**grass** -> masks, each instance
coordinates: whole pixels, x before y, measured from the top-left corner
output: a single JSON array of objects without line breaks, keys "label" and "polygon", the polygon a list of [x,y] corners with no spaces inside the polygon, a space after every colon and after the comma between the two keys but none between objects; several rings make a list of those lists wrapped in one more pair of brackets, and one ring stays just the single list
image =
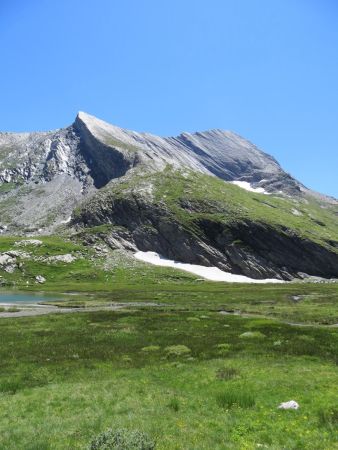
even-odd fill
[{"label": "grass", "polygon": [[7,194],[5,193],[9,192],[17,187],[17,184],[12,182],[5,182],[0,185],[0,194]]},{"label": "grass", "polygon": [[19,308],[15,307],[8,307],[6,310],[6,312],[13,313],[19,312],[20,310]]},{"label": "grass", "polygon": [[[184,310],[168,306],[160,308],[136,308],[126,311],[103,311],[1,320],[0,375],[0,448],[12,449],[31,448],[60,449],[84,449],[93,437],[111,427],[143,430],[156,440],[158,449],[254,449],[259,444],[271,449],[333,449],[335,441],[335,421],[337,330],[328,328],[296,327],[270,320],[227,315],[201,308],[197,303],[195,312],[189,306]],[[300,404],[300,409],[293,412],[277,410],[278,403],[294,399]],[[259,330],[267,337],[263,339],[243,339],[239,337],[249,329]],[[225,355],[220,355],[219,350],[226,342],[229,346]],[[187,320],[192,317],[200,319],[195,321]],[[282,345],[273,345],[278,340]]]},{"label": "grass", "polygon": [[[282,235],[288,230],[300,238],[306,238],[323,246],[334,252],[338,252],[337,228],[338,224],[338,205],[328,205],[324,208],[322,203],[311,197],[295,199],[276,194],[268,196],[247,191],[237,186],[215,177],[187,170],[183,171],[175,170],[169,165],[164,171],[157,173],[134,174],[133,178],[105,186],[97,195],[82,204],[74,216],[81,216],[82,211],[87,211],[89,216],[92,210],[109,204],[118,199],[128,199],[132,196],[138,196],[143,187],[149,190],[151,186],[152,197],[147,198],[155,207],[164,208],[169,215],[171,220],[175,220],[186,230],[196,236],[203,238],[204,229],[200,225],[204,219],[224,228],[237,222],[248,221],[270,225]],[[235,239],[232,244],[239,246],[245,245],[241,240]],[[294,214],[295,209],[299,214]]]},{"label": "grass", "polygon": [[16,307],[12,306],[14,307],[0,307],[0,313],[6,312],[7,313],[15,313],[20,311],[20,309]]},{"label": "grass", "polygon": [[331,430],[337,429],[338,425],[338,408],[335,406],[329,407],[331,406],[327,406],[319,409],[317,415],[318,413],[318,418],[319,424],[320,426],[325,427]]},{"label": "grass", "polygon": [[231,380],[239,376],[240,372],[237,368],[233,367],[225,367],[217,370],[216,375],[217,379],[222,380]]},{"label": "grass", "polygon": [[[336,396],[338,340],[337,328],[326,326],[337,323],[338,284],[293,283],[282,285],[240,285],[196,281],[195,277],[168,268],[150,267],[116,251],[110,251],[106,260],[98,256],[76,236],[71,239],[47,236],[40,247],[24,247],[36,260],[22,260],[23,267],[10,274],[1,271],[1,280],[24,291],[68,292],[76,293],[55,304],[77,307],[82,306],[109,305],[113,302],[133,303],[128,309],[116,311],[92,311],[42,316],[0,319],[0,447],[7,450],[30,449],[84,449],[98,435],[109,428],[143,431],[156,441],[158,450],[256,449],[333,449],[337,442],[336,425],[337,416]],[[76,255],[78,259],[70,264],[47,265],[42,258],[65,253]],[[16,249],[15,242],[20,238],[0,236],[0,252]],[[277,409],[280,402],[295,399],[301,405],[298,411],[282,411]],[[45,285],[37,285],[34,280],[39,273],[47,279]],[[109,232],[109,227],[102,227],[93,234]],[[142,306],[146,301],[159,306]],[[303,324],[296,327],[286,322]]]},{"label": "grass", "polygon": [[[265,196],[261,194],[251,193],[229,183],[225,183],[217,178],[188,171],[184,176],[178,171],[173,171],[169,168],[162,174],[156,174],[153,182],[156,188],[156,198],[159,202],[164,197],[167,204],[176,217],[188,227],[196,231],[196,222],[203,217],[214,220],[218,217],[219,222],[231,223],[233,221],[248,219],[259,222],[268,223],[280,229],[286,228],[293,229],[298,235],[320,243],[327,246],[329,240],[337,241],[337,206],[329,206],[323,209],[320,203],[311,198],[297,200],[279,196]],[[292,213],[295,207],[303,213],[299,216]],[[187,202],[193,209],[188,211],[183,205]],[[241,246],[241,241],[236,243]],[[335,251],[334,246],[330,249]]]},{"label": "grass", "polygon": [[[282,285],[251,285],[216,283],[205,281],[198,281],[195,276],[170,268],[147,265],[118,250],[110,251],[106,257],[97,256],[93,248],[84,245],[80,237],[64,238],[53,236],[41,237],[43,246],[27,246],[20,250],[31,253],[32,259],[17,258],[22,267],[10,274],[0,269],[0,284],[4,287],[13,287],[23,291],[74,292],[79,294],[68,298],[67,306],[79,306],[108,305],[112,302],[153,302],[178,308],[232,312],[239,311],[243,314],[281,320],[288,322],[328,325],[338,323],[338,317],[336,305],[338,300],[338,284],[293,283]],[[70,253],[78,258],[72,263],[47,264],[43,259],[50,256]],[[14,243],[23,238],[0,236],[0,252],[19,249]],[[42,285],[35,283],[36,275],[43,275],[47,281]],[[205,320],[191,315],[186,321]],[[252,328],[244,331],[262,331],[254,329],[258,322],[252,322]]]},{"label": "grass", "polygon": [[255,404],[255,398],[253,394],[249,391],[247,387],[237,385],[231,387],[223,390],[216,395],[216,399],[217,403],[220,407],[225,409],[233,407],[246,408],[252,408]]},{"label": "grass", "polygon": [[134,146],[112,137],[110,134],[105,135],[107,136],[103,136],[104,142],[108,146],[120,149],[125,150],[131,153],[135,153],[141,149],[136,145]]},{"label": "grass", "polygon": [[174,411],[174,412],[178,412],[180,408],[180,403],[178,399],[174,397],[175,398],[170,399],[168,403],[168,407]]}]

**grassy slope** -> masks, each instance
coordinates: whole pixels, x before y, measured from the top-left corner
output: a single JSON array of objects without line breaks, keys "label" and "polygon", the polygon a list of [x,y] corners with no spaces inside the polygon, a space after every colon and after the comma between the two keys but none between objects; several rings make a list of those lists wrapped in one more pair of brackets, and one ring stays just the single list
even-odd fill
[{"label": "grassy slope", "polygon": [[[166,207],[183,226],[196,233],[200,232],[196,224],[196,219],[207,218],[225,223],[230,223],[246,219],[271,225],[282,231],[287,228],[291,230],[300,237],[307,238],[327,247],[332,251],[338,252],[338,205],[329,205],[325,207],[312,197],[295,199],[277,195],[267,195],[250,192],[212,176],[190,171],[176,171],[169,167],[162,172],[140,175],[135,173],[132,178],[126,178],[117,183],[109,184],[98,193],[97,197],[84,203],[84,208],[95,208],[95,201],[103,202],[108,201],[112,198],[127,197],[132,194],[137,195],[144,189],[151,192],[151,196],[146,194],[151,201]],[[192,210],[182,207],[185,201],[192,206]],[[74,215],[79,214],[79,207]],[[336,242],[336,246],[331,244]]]},{"label": "grassy slope", "polygon": [[[237,186],[224,182],[218,178],[191,172],[182,177],[180,173],[168,171],[167,177],[157,174],[155,184],[157,186],[156,197],[158,201],[165,196],[166,201],[175,213],[184,217],[188,223],[194,220],[195,216],[213,213],[211,217],[215,214],[221,221],[229,222],[244,219],[249,219],[270,224],[279,228],[283,227],[293,229],[300,236],[325,244],[327,240],[335,240],[338,244],[338,206],[323,208],[315,199],[298,200],[274,195],[270,196],[249,192]],[[186,213],[179,206],[179,201],[184,200],[193,201],[199,206],[205,204],[205,212],[192,214]],[[295,208],[303,215],[299,216],[292,213]],[[210,209],[209,205],[214,205],[215,213]]]},{"label": "grassy slope", "polygon": [[[32,259],[17,259],[23,264],[21,269],[17,269],[12,274],[0,269],[0,273],[5,287],[13,287],[20,289],[39,290],[42,286],[35,283],[35,277],[42,274],[47,280],[43,286],[44,290],[58,291],[62,290],[71,291],[110,291],[115,288],[131,285],[143,287],[145,283],[155,285],[163,283],[171,284],[177,282],[194,282],[195,277],[172,269],[150,266],[140,262],[122,252],[111,252],[107,263],[106,257],[98,257],[91,247],[83,245],[80,239],[75,238],[71,239],[66,237],[49,236],[38,237],[44,244],[40,246],[29,245],[24,247],[18,247],[15,243],[23,239],[22,237],[9,237],[1,236],[0,241],[0,253],[12,250],[18,250],[31,253]],[[78,259],[70,264],[62,263],[47,264],[43,259],[54,255],[61,255],[70,253]]]}]

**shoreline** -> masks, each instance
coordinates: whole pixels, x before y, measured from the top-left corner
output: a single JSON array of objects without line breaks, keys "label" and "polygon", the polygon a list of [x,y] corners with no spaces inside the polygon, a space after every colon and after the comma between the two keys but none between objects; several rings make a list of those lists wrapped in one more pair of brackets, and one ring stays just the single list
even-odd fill
[{"label": "shoreline", "polygon": [[[115,311],[123,309],[127,307],[143,306],[148,307],[156,307],[163,306],[159,304],[148,302],[138,303],[132,302],[127,303],[117,303],[105,306],[75,307],[60,307],[52,305],[37,304],[31,305],[26,304],[23,308],[16,312],[0,312],[0,319],[3,318],[31,317],[43,315],[59,313],[63,314],[68,313],[90,312],[99,311]],[[16,302],[11,304],[2,304],[7,306],[12,307],[20,308]]]}]

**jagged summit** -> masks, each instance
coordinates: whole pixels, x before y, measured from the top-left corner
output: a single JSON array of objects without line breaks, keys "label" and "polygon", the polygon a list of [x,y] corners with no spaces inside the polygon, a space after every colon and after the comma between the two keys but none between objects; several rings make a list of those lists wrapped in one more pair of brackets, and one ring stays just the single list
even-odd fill
[{"label": "jagged summit", "polygon": [[88,132],[101,142],[108,146],[117,148],[125,154],[132,152],[136,153],[139,162],[148,165],[152,165],[159,169],[169,163],[176,167],[184,167],[215,175],[227,181],[241,180],[251,183],[259,183],[269,191],[281,191],[294,194],[304,188],[303,186],[283,171],[277,161],[272,157],[263,152],[250,142],[233,132],[216,129],[192,133],[185,132],[175,137],[161,137],[148,133],[131,131],[112,125],[86,113],[80,111],[75,122],[75,127]]},{"label": "jagged summit", "polygon": [[118,135],[122,138],[130,132],[119,127],[108,123],[102,120],[97,118],[94,116],[82,111],[79,111],[76,117],[75,121],[75,125],[80,126],[78,125],[82,124],[88,128],[88,130],[94,134],[103,135]]},{"label": "jagged summit", "polygon": [[134,137],[136,138],[141,136],[144,138],[158,140],[156,139],[164,140],[173,139],[181,137],[187,137],[196,135],[199,136],[214,136],[222,134],[230,136],[232,135],[240,139],[240,136],[233,132],[216,128],[202,131],[198,131],[191,133],[187,132],[183,132],[178,136],[159,136],[149,132],[138,132],[120,127],[109,123],[95,116],[83,111],[79,111],[76,117],[75,122],[80,121],[85,124],[86,124],[88,128],[95,129],[98,131],[119,134],[121,137],[125,136]]}]

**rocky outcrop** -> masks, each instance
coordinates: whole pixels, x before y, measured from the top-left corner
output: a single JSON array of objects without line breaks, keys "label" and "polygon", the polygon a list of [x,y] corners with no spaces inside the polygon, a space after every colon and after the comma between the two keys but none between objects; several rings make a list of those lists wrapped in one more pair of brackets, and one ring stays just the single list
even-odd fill
[{"label": "rocky outcrop", "polygon": [[218,267],[223,270],[257,279],[269,278],[290,279],[297,277],[302,277],[301,272],[322,277],[338,277],[338,254],[312,241],[297,236],[293,229],[273,227],[267,224],[247,220],[232,223],[228,223],[212,218],[195,219],[191,228],[184,227],[164,204],[155,204],[141,196],[134,194],[126,198],[105,197],[83,207],[77,216],[75,222],[87,227],[110,223],[122,229],[104,237],[108,244],[117,247],[116,242],[119,241],[121,246],[128,249],[136,248],[142,251],[154,251],[167,258],[187,263]]},{"label": "rocky outcrop", "polygon": [[18,247],[25,247],[30,246],[37,247],[43,245],[43,243],[41,240],[37,239],[22,239],[22,240],[15,242],[14,245]]},{"label": "rocky outcrop", "polygon": [[13,256],[7,253],[4,253],[0,254],[0,268],[9,273],[13,273],[17,267],[16,260],[17,259]]},{"label": "rocky outcrop", "polygon": [[62,263],[69,264],[75,261],[76,261],[77,258],[71,254],[65,254],[61,255],[56,255],[45,258],[42,260],[48,264],[53,264]]},{"label": "rocky outcrop", "polygon": [[295,234],[294,230],[288,228],[274,227],[268,224],[249,221],[240,221],[230,225],[217,222],[203,220],[199,223],[210,243],[218,249],[223,250],[229,259],[235,273],[241,273],[254,278],[262,278],[262,274],[266,276],[275,273],[286,279],[292,277],[299,276],[300,272],[329,278],[338,276],[338,254],[329,250],[325,247]]},{"label": "rocky outcrop", "polygon": [[113,136],[108,135],[104,138],[92,133],[89,125],[86,120],[86,115],[79,113],[72,128],[79,138],[79,148],[86,165],[88,174],[89,174],[95,187],[99,189],[107,184],[111,179],[122,177],[137,162],[136,153],[123,151],[123,148],[115,148],[114,144],[116,145],[119,141],[114,141]]}]

